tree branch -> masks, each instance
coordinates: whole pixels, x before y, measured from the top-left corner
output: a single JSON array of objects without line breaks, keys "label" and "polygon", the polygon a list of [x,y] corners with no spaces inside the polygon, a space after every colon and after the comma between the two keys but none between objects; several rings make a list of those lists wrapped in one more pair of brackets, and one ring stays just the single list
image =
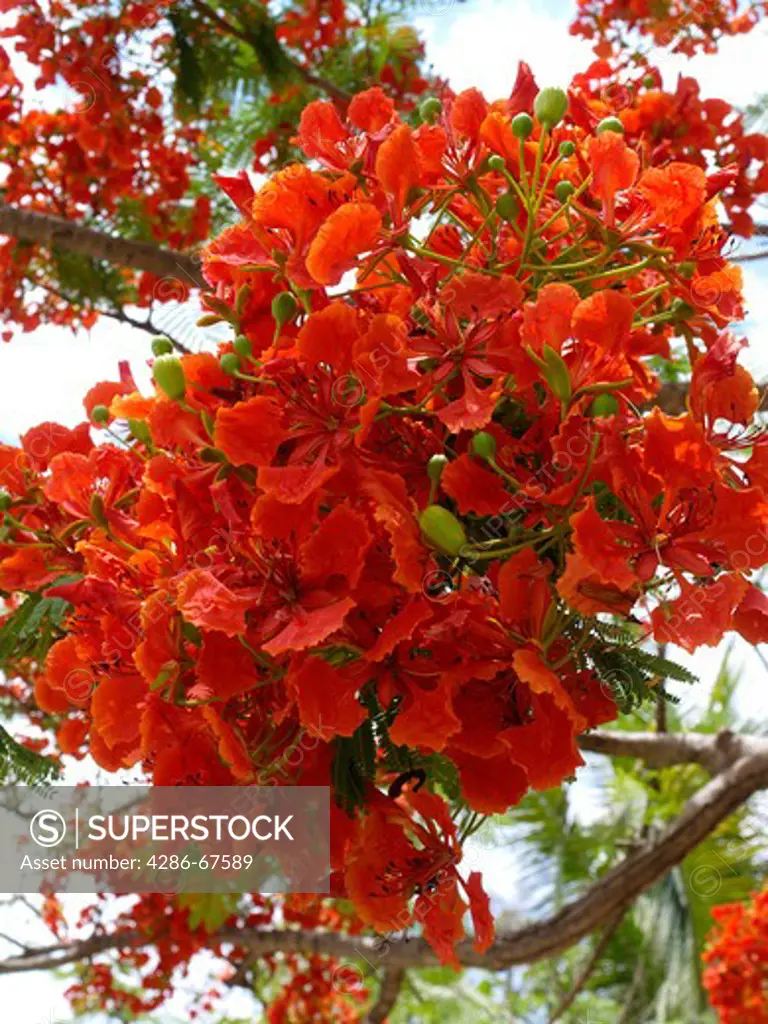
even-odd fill
[{"label": "tree branch", "polygon": [[[658,735],[594,733],[582,738],[582,747],[629,756],[642,756],[646,763],[671,764],[697,762],[713,767],[719,773],[688,802],[683,812],[656,837],[636,849],[580,896],[550,917],[500,936],[486,953],[477,953],[467,939],[457,946],[457,957],[464,966],[496,970],[534,962],[561,952],[611,922],[633,900],[679,863],[754,793],[768,787],[768,740],[743,736]],[[434,951],[422,938],[396,939],[372,936],[352,936],[322,931],[228,929],[210,937],[211,947],[231,944],[248,950],[250,956],[264,956],[278,951],[309,955],[331,956],[355,961],[364,958],[375,967],[377,961],[388,970],[438,964]],[[109,949],[136,948],[154,943],[146,934],[125,933],[35,950],[0,962],[0,974],[56,968]]]},{"label": "tree branch", "polygon": [[0,234],[50,246],[59,246],[88,257],[151,273],[161,278],[171,278],[198,288],[207,287],[200,270],[199,261],[188,255],[148,243],[120,238],[69,220],[52,215],[17,208],[0,203]]},{"label": "tree branch", "polygon": [[124,310],[115,308],[111,310],[98,308],[98,313],[139,330],[146,332],[155,337],[167,337],[176,350],[187,355],[192,349],[176,339],[166,331],[156,326],[149,320],[138,320],[125,313]]},{"label": "tree branch", "polygon": [[741,757],[768,757],[768,739],[746,735],[738,735],[726,729],[717,734],[689,733],[685,734],[616,732],[596,730],[579,737],[579,745],[582,750],[612,756],[637,758],[644,761],[648,767],[657,768],[689,763],[699,763],[714,775]]},{"label": "tree branch", "polygon": [[60,943],[52,946],[28,949],[24,954],[0,962],[0,975],[5,974],[42,970],[51,970],[87,959],[94,955],[108,950],[137,948],[150,944],[150,940],[145,936],[137,933],[92,936],[88,939],[69,943]]},{"label": "tree branch", "polygon": [[[286,51],[284,47],[280,47],[283,58],[294,74],[301,78],[308,84],[319,89],[346,106],[352,98],[348,92],[329,80],[312,72],[297,61]],[[258,56],[261,41],[255,38],[245,30],[233,24],[220,14],[203,0],[192,0],[193,6],[201,16],[208,19],[225,33],[245,43],[253,49]]]},{"label": "tree branch", "polygon": [[367,1014],[364,1020],[364,1024],[382,1024],[394,1007],[400,994],[407,972],[402,968],[386,968],[383,974],[377,1001]]}]

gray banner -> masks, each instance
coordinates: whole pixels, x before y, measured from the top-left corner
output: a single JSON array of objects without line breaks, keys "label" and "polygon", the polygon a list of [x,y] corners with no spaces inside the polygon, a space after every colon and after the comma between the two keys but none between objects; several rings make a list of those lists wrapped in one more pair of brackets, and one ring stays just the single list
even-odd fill
[{"label": "gray banner", "polygon": [[35,893],[44,888],[55,892],[188,893],[258,892],[263,893],[328,893],[330,875],[330,795],[328,787],[0,787],[0,892]]}]

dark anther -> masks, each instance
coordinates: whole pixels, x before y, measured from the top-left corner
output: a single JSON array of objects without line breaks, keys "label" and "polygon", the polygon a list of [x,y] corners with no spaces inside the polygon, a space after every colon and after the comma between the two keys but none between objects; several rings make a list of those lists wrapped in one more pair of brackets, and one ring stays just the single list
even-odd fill
[{"label": "dark anther", "polygon": [[413,780],[417,780],[417,784],[412,787],[414,792],[418,791],[422,786],[426,780],[426,772],[422,769],[415,769],[403,773],[395,779],[389,788],[388,795],[390,798],[395,799],[400,796],[407,782]]}]

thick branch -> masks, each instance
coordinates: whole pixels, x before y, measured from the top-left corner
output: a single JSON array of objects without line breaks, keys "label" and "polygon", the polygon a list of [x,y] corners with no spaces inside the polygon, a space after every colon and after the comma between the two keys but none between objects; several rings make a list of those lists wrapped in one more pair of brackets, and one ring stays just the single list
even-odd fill
[{"label": "thick branch", "polygon": [[94,936],[85,940],[32,949],[19,956],[0,962],[0,974],[17,973],[41,970],[51,970],[87,959],[98,953],[109,950],[134,948],[148,945],[150,941],[143,935],[131,933]]},{"label": "thick branch", "polygon": [[617,732],[597,730],[580,737],[579,743],[581,750],[613,756],[637,758],[644,761],[648,767],[657,768],[689,763],[699,763],[714,774],[722,770],[740,757],[763,756],[768,757],[768,739],[755,736],[737,735],[726,729],[715,735],[698,733],[672,734]]},{"label": "thick branch", "polygon": [[88,257],[151,273],[161,278],[171,278],[199,288],[205,287],[198,261],[191,256],[147,243],[119,238],[81,224],[51,215],[17,208],[0,203],[0,234],[31,242],[61,247]]},{"label": "thick branch", "polygon": [[[748,737],[732,737],[732,750],[739,758],[722,770],[689,801],[681,815],[653,840],[642,845],[593,885],[584,894],[547,919],[500,936],[486,953],[478,954],[467,940],[457,946],[458,959],[466,966],[498,970],[547,958],[568,948],[609,923],[648,888],[680,862],[755,792],[768,787],[768,750],[764,741]],[[350,937],[335,933],[270,930],[231,929],[212,936],[211,945],[230,944],[247,949],[251,957],[272,954],[277,951],[330,956],[352,960],[366,959],[369,963],[392,969],[436,965],[435,951],[422,939],[394,940],[370,936]],[[101,936],[83,942],[40,949],[0,962],[0,974],[55,968],[105,950],[151,945],[152,941],[146,935],[128,934],[120,936]],[[673,756],[667,735],[652,736],[656,751],[666,749],[669,764],[709,757],[723,743],[720,737],[709,738],[710,752],[703,754],[697,738],[685,737],[690,741]],[[617,752],[620,739],[615,737],[609,741]],[[629,742],[641,743],[636,734]],[[742,757],[740,749],[753,751]],[[602,740],[606,752],[609,739]],[[630,749],[625,743],[622,754]],[[651,756],[649,747],[644,760]]]}]

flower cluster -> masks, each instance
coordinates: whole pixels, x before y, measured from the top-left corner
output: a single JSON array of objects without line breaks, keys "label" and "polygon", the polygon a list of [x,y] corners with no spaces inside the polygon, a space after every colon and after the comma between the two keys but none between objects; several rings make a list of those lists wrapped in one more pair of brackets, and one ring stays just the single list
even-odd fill
[{"label": "flower cluster", "polygon": [[[0,47],[0,93],[4,110],[0,139],[0,157],[7,169],[3,184],[3,202],[29,210],[97,224],[111,216],[133,223],[144,239],[181,250],[201,243],[210,233],[210,201],[204,196],[185,198],[190,186],[190,172],[202,142],[202,131],[193,123],[168,124],[167,99],[129,44],[142,31],[157,44],[156,25],[165,4],[126,3],[118,18],[111,12],[93,16],[84,0],[57,4],[48,12],[40,4],[20,1],[6,5],[17,17],[0,34],[13,40],[14,48],[39,71],[34,86],[39,90],[65,83],[77,102],[68,109],[49,111],[28,103],[5,50]],[[67,286],[84,273],[84,261],[65,252],[54,255],[52,265],[42,258],[38,248],[7,238],[0,248],[3,319],[31,331],[44,322],[90,327],[98,317],[94,303],[71,302]],[[91,269],[91,297],[98,287],[114,300],[127,294],[138,305],[148,305],[157,281],[152,275],[110,274]],[[26,279],[37,286],[31,299],[22,286]]]},{"label": "flower cluster", "polygon": [[[613,115],[594,125],[562,90],[539,88],[524,67],[511,98],[489,104],[477,89],[424,102],[418,128],[405,123],[379,87],[355,96],[343,121],[332,103],[313,102],[302,115],[296,139],[311,163],[290,165],[255,192],[244,174],[218,179],[244,216],[206,249],[207,317],[231,324],[233,337],[218,352],[176,356],[157,342],[152,396],[139,393],[129,373],[88,393],[85,410],[117,443],[93,444],[88,429],[43,425],[0,453],[5,518],[0,545],[0,589],[60,603],[49,651],[18,659],[16,670],[57,725],[61,750],[90,753],[108,771],[141,763],[158,785],[267,783],[332,786],[334,893],[349,897],[361,922],[385,933],[419,923],[444,962],[450,963],[469,908],[479,950],[492,942],[492,923],[478,874],[460,872],[463,842],[485,815],[506,810],[530,790],[558,786],[582,764],[576,738],[652,692],[658,672],[641,642],[648,637],[694,650],[736,629],[754,643],[768,638],[768,603],[751,578],[768,559],[768,442],[754,421],[760,398],[727,325],[743,315],[739,273],[721,254],[727,237],[716,214],[724,177],[678,159],[654,164]],[[686,413],[642,412],[660,392],[655,368],[681,347],[693,371]]]},{"label": "flower cluster", "polygon": [[[133,897],[127,906],[123,900],[116,915],[114,901],[102,895],[83,909],[71,928],[67,928],[59,901],[53,896],[45,901],[45,921],[58,938],[73,938],[109,928],[110,934],[126,936],[126,949],[120,966],[135,971],[141,982],[136,987],[124,985],[122,973],[100,958],[84,966],[65,993],[76,1013],[96,1012],[140,1016],[159,1010],[174,993],[176,971],[185,970],[196,955],[206,949],[225,958],[232,966],[218,975],[209,988],[196,992],[187,1010],[190,1021],[211,1012],[224,995],[236,967],[247,967],[249,948],[236,942],[237,930],[269,929],[282,926],[338,932],[353,936],[360,931],[362,923],[327,900],[312,896],[267,897],[257,894],[225,896],[151,894]],[[356,1009],[368,1000],[369,990],[356,970],[332,957],[285,955],[281,957],[269,956],[260,961],[260,978],[267,983],[272,996],[267,1009],[269,1024],[292,1024],[296,1021],[330,1020],[354,1024],[361,1019]],[[130,936],[150,932],[154,939],[152,954],[143,949],[130,950]],[[229,943],[212,942],[212,932],[223,927],[231,936]]]},{"label": "flower cluster", "polygon": [[733,234],[752,236],[754,225],[750,210],[759,197],[768,193],[768,138],[763,132],[746,130],[744,115],[720,98],[703,99],[698,82],[694,78],[680,77],[673,93],[665,91],[659,69],[645,62],[629,62],[619,71],[615,61],[598,59],[583,73],[575,76],[571,88],[572,103],[579,108],[584,126],[595,127],[603,117],[617,116],[621,121],[627,139],[648,166],[663,166],[671,161],[683,161],[707,170],[712,168],[719,173],[718,192]]},{"label": "flower cluster", "polygon": [[768,887],[755,894],[751,902],[722,905],[712,909],[717,925],[704,954],[705,969],[703,975],[703,983],[711,1003],[718,1013],[721,1024],[766,1024],[768,1020]]},{"label": "flower cluster", "polygon": [[[263,97],[255,123],[237,127],[239,145],[244,134],[253,136],[253,170],[270,171],[294,152],[289,141],[308,89],[325,88],[341,96],[361,82],[379,80],[407,111],[430,84],[422,73],[424,50],[414,30],[399,24],[386,12],[372,25],[363,25],[359,9],[341,0],[296,0],[291,4],[255,4],[250,33],[222,19],[214,7],[200,3],[193,14],[176,17],[171,0],[132,0],[117,11],[94,12],[90,0],[66,0],[49,8],[33,0],[12,0],[4,6],[13,17],[0,34],[36,72],[35,89],[66,86],[69,105],[50,111],[27,99],[8,52],[0,45],[0,160],[4,164],[3,202],[15,208],[59,217],[174,250],[194,251],[210,236],[212,216],[208,171],[195,177],[195,169],[217,167],[223,158],[222,127],[233,117],[225,100],[231,82],[214,83],[237,59],[239,45],[250,55],[242,65],[243,77],[253,76],[258,95]],[[10,237],[0,244],[0,318],[8,326],[1,338],[11,340],[11,324],[30,332],[43,323],[91,329],[101,312],[187,299],[194,282],[182,272],[174,279],[93,262],[62,247],[52,250]],[[172,71],[175,81],[157,70]],[[316,76],[328,69],[330,80]]]},{"label": "flower cluster", "polygon": [[654,3],[647,0],[578,0],[578,14],[571,27],[572,33],[596,41],[598,51],[604,56],[616,49],[623,49],[632,45],[634,33],[647,38],[654,46],[667,47],[671,52],[692,56],[699,52],[715,53],[722,39],[751,31],[768,10],[765,0],[660,0]]}]

